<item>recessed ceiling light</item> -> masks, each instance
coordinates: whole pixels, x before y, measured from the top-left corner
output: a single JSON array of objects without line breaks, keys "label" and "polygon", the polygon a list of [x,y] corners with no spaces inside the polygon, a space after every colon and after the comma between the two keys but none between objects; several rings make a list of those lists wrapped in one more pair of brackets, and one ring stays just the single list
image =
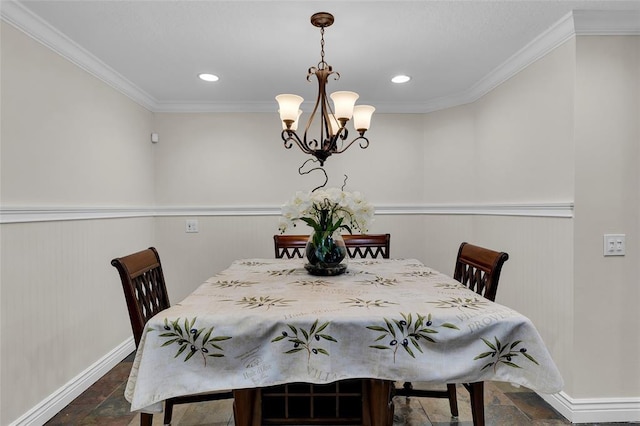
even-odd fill
[{"label": "recessed ceiling light", "polygon": [[200,79],[208,82],[214,82],[219,80],[219,77],[215,75],[206,73],[202,73],[197,76],[200,78]]},{"label": "recessed ceiling light", "polygon": [[412,78],[406,75],[398,75],[396,76],[395,76],[390,80],[394,83],[405,83],[407,82]]}]

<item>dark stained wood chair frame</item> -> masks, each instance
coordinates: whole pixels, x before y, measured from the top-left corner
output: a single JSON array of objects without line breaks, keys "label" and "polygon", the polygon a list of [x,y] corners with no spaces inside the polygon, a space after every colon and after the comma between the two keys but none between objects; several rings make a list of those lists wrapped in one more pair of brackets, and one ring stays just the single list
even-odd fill
[{"label": "dark stained wood chair frame", "polygon": [[[390,234],[348,234],[342,235],[350,258],[375,258],[379,257],[388,259],[390,254]],[[310,235],[274,235],[275,258],[304,258],[306,244]]]},{"label": "dark stained wood chair frame", "polygon": [[[489,249],[463,242],[459,248],[454,271],[454,278],[470,289],[491,301],[495,301],[500,276],[503,264],[510,258],[507,253],[494,251]],[[448,398],[452,415],[457,418],[458,412],[456,389],[456,384],[447,384],[447,390],[428,390],[414,389],[410,382],[405,382],[403,388],[395,388],[395,395],[423,397]],[[473,422],[474,426],[484,426],[484,382],[479,382],[462,384],[470,393]]]},{"label": "dark stained wood chair frame", "polygon": [[[170,306],[166,285],[158,252],[154,247],[123,257],[114,259],[110,262],[119,272],[125,296],[135,343],[137,348],[143,333],[145,325],[150,318]],[[173,405],[198,402],[233,398],[233,393],[229,391],[206,394],[199,394],[170,398],[165,401],[164,414],[164,425],[171,424]],[[153,414],[141,413],[140,426],[152,426]]]}]

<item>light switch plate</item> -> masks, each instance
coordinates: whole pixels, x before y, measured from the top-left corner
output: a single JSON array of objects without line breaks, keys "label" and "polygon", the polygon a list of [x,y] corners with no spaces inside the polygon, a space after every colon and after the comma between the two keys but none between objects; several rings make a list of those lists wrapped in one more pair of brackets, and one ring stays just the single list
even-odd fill
[{"label": "light switch plate", "polygon": [[604,256],[625,256],[626,246],[625,234],[604,234],[603,241],[603,246]]}]

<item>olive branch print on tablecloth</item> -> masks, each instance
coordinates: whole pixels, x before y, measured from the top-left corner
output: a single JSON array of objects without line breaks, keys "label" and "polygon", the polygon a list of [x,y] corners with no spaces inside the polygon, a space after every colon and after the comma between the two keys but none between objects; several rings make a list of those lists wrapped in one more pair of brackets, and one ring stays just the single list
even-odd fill
[{"label": "olive branch print on tablecloth", "polygon": [[463,311],[463,308],[475,310],[480,308],[489,302],[486,300],[475,297],[476,298],[457,298],[453,297],[447,300],[442,300],[435,302],[428,302],[431,303],[437,303],[439,308],[457,308]]},{"label": "olive branch print on tablecloth", "polygon": [[398,280],[395,278],[385,278],[380,276],[376,276],[375,279],[371,279],[363,281],[364,283],[371,284],[377,286],[394,286],[398,284]]},{"label": "olive branch print on tablecloth", "polygon": [[322,287],[327,286],[331,283],[329,281],[320,279],[316,279],[312,280],[303,279],[301,280],[297,280],[292,282],[293,284],[297,284],[303,286],[318,287]]},{"label": "olive branch print on tablecloth", "polygon": [[424,270],[422,271],[416,271],[406,272],[402,274],[403,276],[414,277],[426,277],[430,276],[434,274],[433,271],[429,270]]},{"label": "olive branch print on tablecloth", "polygon": [[294,274],[300,270],[297,269],[284,269],[280,270],[272,270],[267,273],[271,276],[281,276],[290,275]]},{"label": "olive branch print on tablecloth", "polygon": [[180,317],[173,321],[169,322],[167,318],[164,319],[164,333],[160,334],[161,337],[170,339],[162,343],[162,347],[174,344],[180,345],[174,358],[178,358],[182,354],[186,352],[184,363],[191,358],[197,353],[201,354],[206,367],[207,357],[224,357],[224,354],[213,351],[223,351],[223,348],[216,343],[232,338],[229,336],[212,336],[214,327],[204,328],[199,329],[195,327],[196,318],[194,317],[190,322],[186,317],[182,326],[180,323]]},{"label": "olive branch print on tablecloth", "polygon": [[484,338],[480,338],[491,350],[480,354],[473,359],[475,360],[482,359],[490,356],[494,360],[484,365],[481,370],[483,370],[492,366],[493,366],[494,373],[500,363],[514,368],[523,368],[515,363],[514,358],[522,355],[530,361],[538,365],[540,364],[534,359],[534,357],[527,353],[527,349],[523,347],[517,350],[517,346],[521,344],[522,340],[517,340],[512,343],[506,342],[508,343],[502,344],[495,335],[494,338],[495,344]]},{"label": "olive branch print on tablecloth", "polygon": [[246,266],[258,266],[267,265],[270,263],[260,261],[248,260],[238,263],[241,265]]},{"label": "olive branch print on tablecloth", "polygon": [[224,288],[234,288],[249,287],[255,284],[256,284],[256,282],[236,280],[217,280],[219,281],[211,282],[210,284],[217,287]]},{"label": "olive branch print on tablecloth", "polygon": [[[401,312],[402,319],[391,319],[383,318],[385,322],[385,326],[372,325],[365,328],[383,333],[375,341],[380,341],[386,338],[389,342],[388,345],[377,344],[369,346],[370,348],[384,350],[392,349],[395,363],[397,352],[400,347],[413,358],[416,358],[411,346],[423,354],[420,340],[422,339],[427,342],[436,343],[438,342],[430,336],[439,332],[434,327],[430,312],[426,317],[416,313],[417,318],[414,323],[412,313],[406,314]],[[451,329],[460,330],[456,325],[449,323],[443,323],[438,326]]]},{"label": "olive branch print on tablecloth", "polygon": [[456,281],[457,282],[443,283],[437,283],[436,282],[435,287],[446,289],[455,289],[464,288],[466,289],[467,287],[460,283]]},{"label": "olive branch print on tablecloth", "polygon": [[281,335],[278,336],[271,340],[272,343],[287,339],[287,341],[293,345],[293,348],[283,353],[287,354],[291,354],[306,350],[307,352],[307,361],[309,362],[312,354],[316,355],[317,354],[329,355],[329,352],[322,347],[318,346],[321,339],[332,342],[337,342],[337,340],[330,335],[322,333],[330,323],[326,322],[318,327],[318,321],[317,318],[308,331],[302,328],[297,328],[291,324],[287,324],[291,334],[287,331],[282,331]]},{"label": "olive branch print on tablecloth", "polygon": [[282,298],[273,298],[270,296],[245,296],[240,300],[235,303],[239,305],[244,305],[246,308],[253,309],[264,307],[266,307],[267,310],[272,307],[287,307],[294,300],[290,300]]},{"label": "olive branch print on tablecloth", "polygon": [[345,301],[341,302],[347,304],[353,307],[363,307],[367,308],[374,307],[385,307],[396,303],[378,299],[374,300],[366,300],[359,298],[350,298]]}]

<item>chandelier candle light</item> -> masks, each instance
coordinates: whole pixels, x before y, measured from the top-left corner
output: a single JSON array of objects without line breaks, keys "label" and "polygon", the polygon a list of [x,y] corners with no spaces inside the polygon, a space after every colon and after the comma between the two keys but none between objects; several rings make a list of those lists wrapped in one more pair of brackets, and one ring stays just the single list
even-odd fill
[{"label": "chandelier candle light", "polygon": [[[364,136],[370,125],[371,116],[375,110],[374,106],[364,105],[354,105],[359,96],[356,92],[342,91],[333,92],[330,96],[333,101],[334,109],[329,104],[326,93],[326,87],[329,76],[333,75],[335,80],[339,79],[340,74],[332,69],[330,65],[325,62],[324,55],[324,30],[333,24],[335,18],[330,13],[320,12],[311,16],[311,24],[321,29],[321,59],[317,66],[309,68],[307,78],[310,82],[311,75],[315,75],[318,81],[318,93],[314,108],[308,121],[302,139],[297,135],[298,120],[303,111],[299,109],[304,98],[293,94],[281,94],[275,97],[279,105],[280,118],[283,124],[282,138],[286,149],[290,149],[295,142],[304,153],[310,154],[317,158],[321,166],[330,155],[342,153],[358,140],[361,148],[368,148],[369,140]],[[308,139],[308,131],[318,111],[320,116],[320,139]],[[351,118],[359,136],[346,143],[348,132],[345,126]]]}]

